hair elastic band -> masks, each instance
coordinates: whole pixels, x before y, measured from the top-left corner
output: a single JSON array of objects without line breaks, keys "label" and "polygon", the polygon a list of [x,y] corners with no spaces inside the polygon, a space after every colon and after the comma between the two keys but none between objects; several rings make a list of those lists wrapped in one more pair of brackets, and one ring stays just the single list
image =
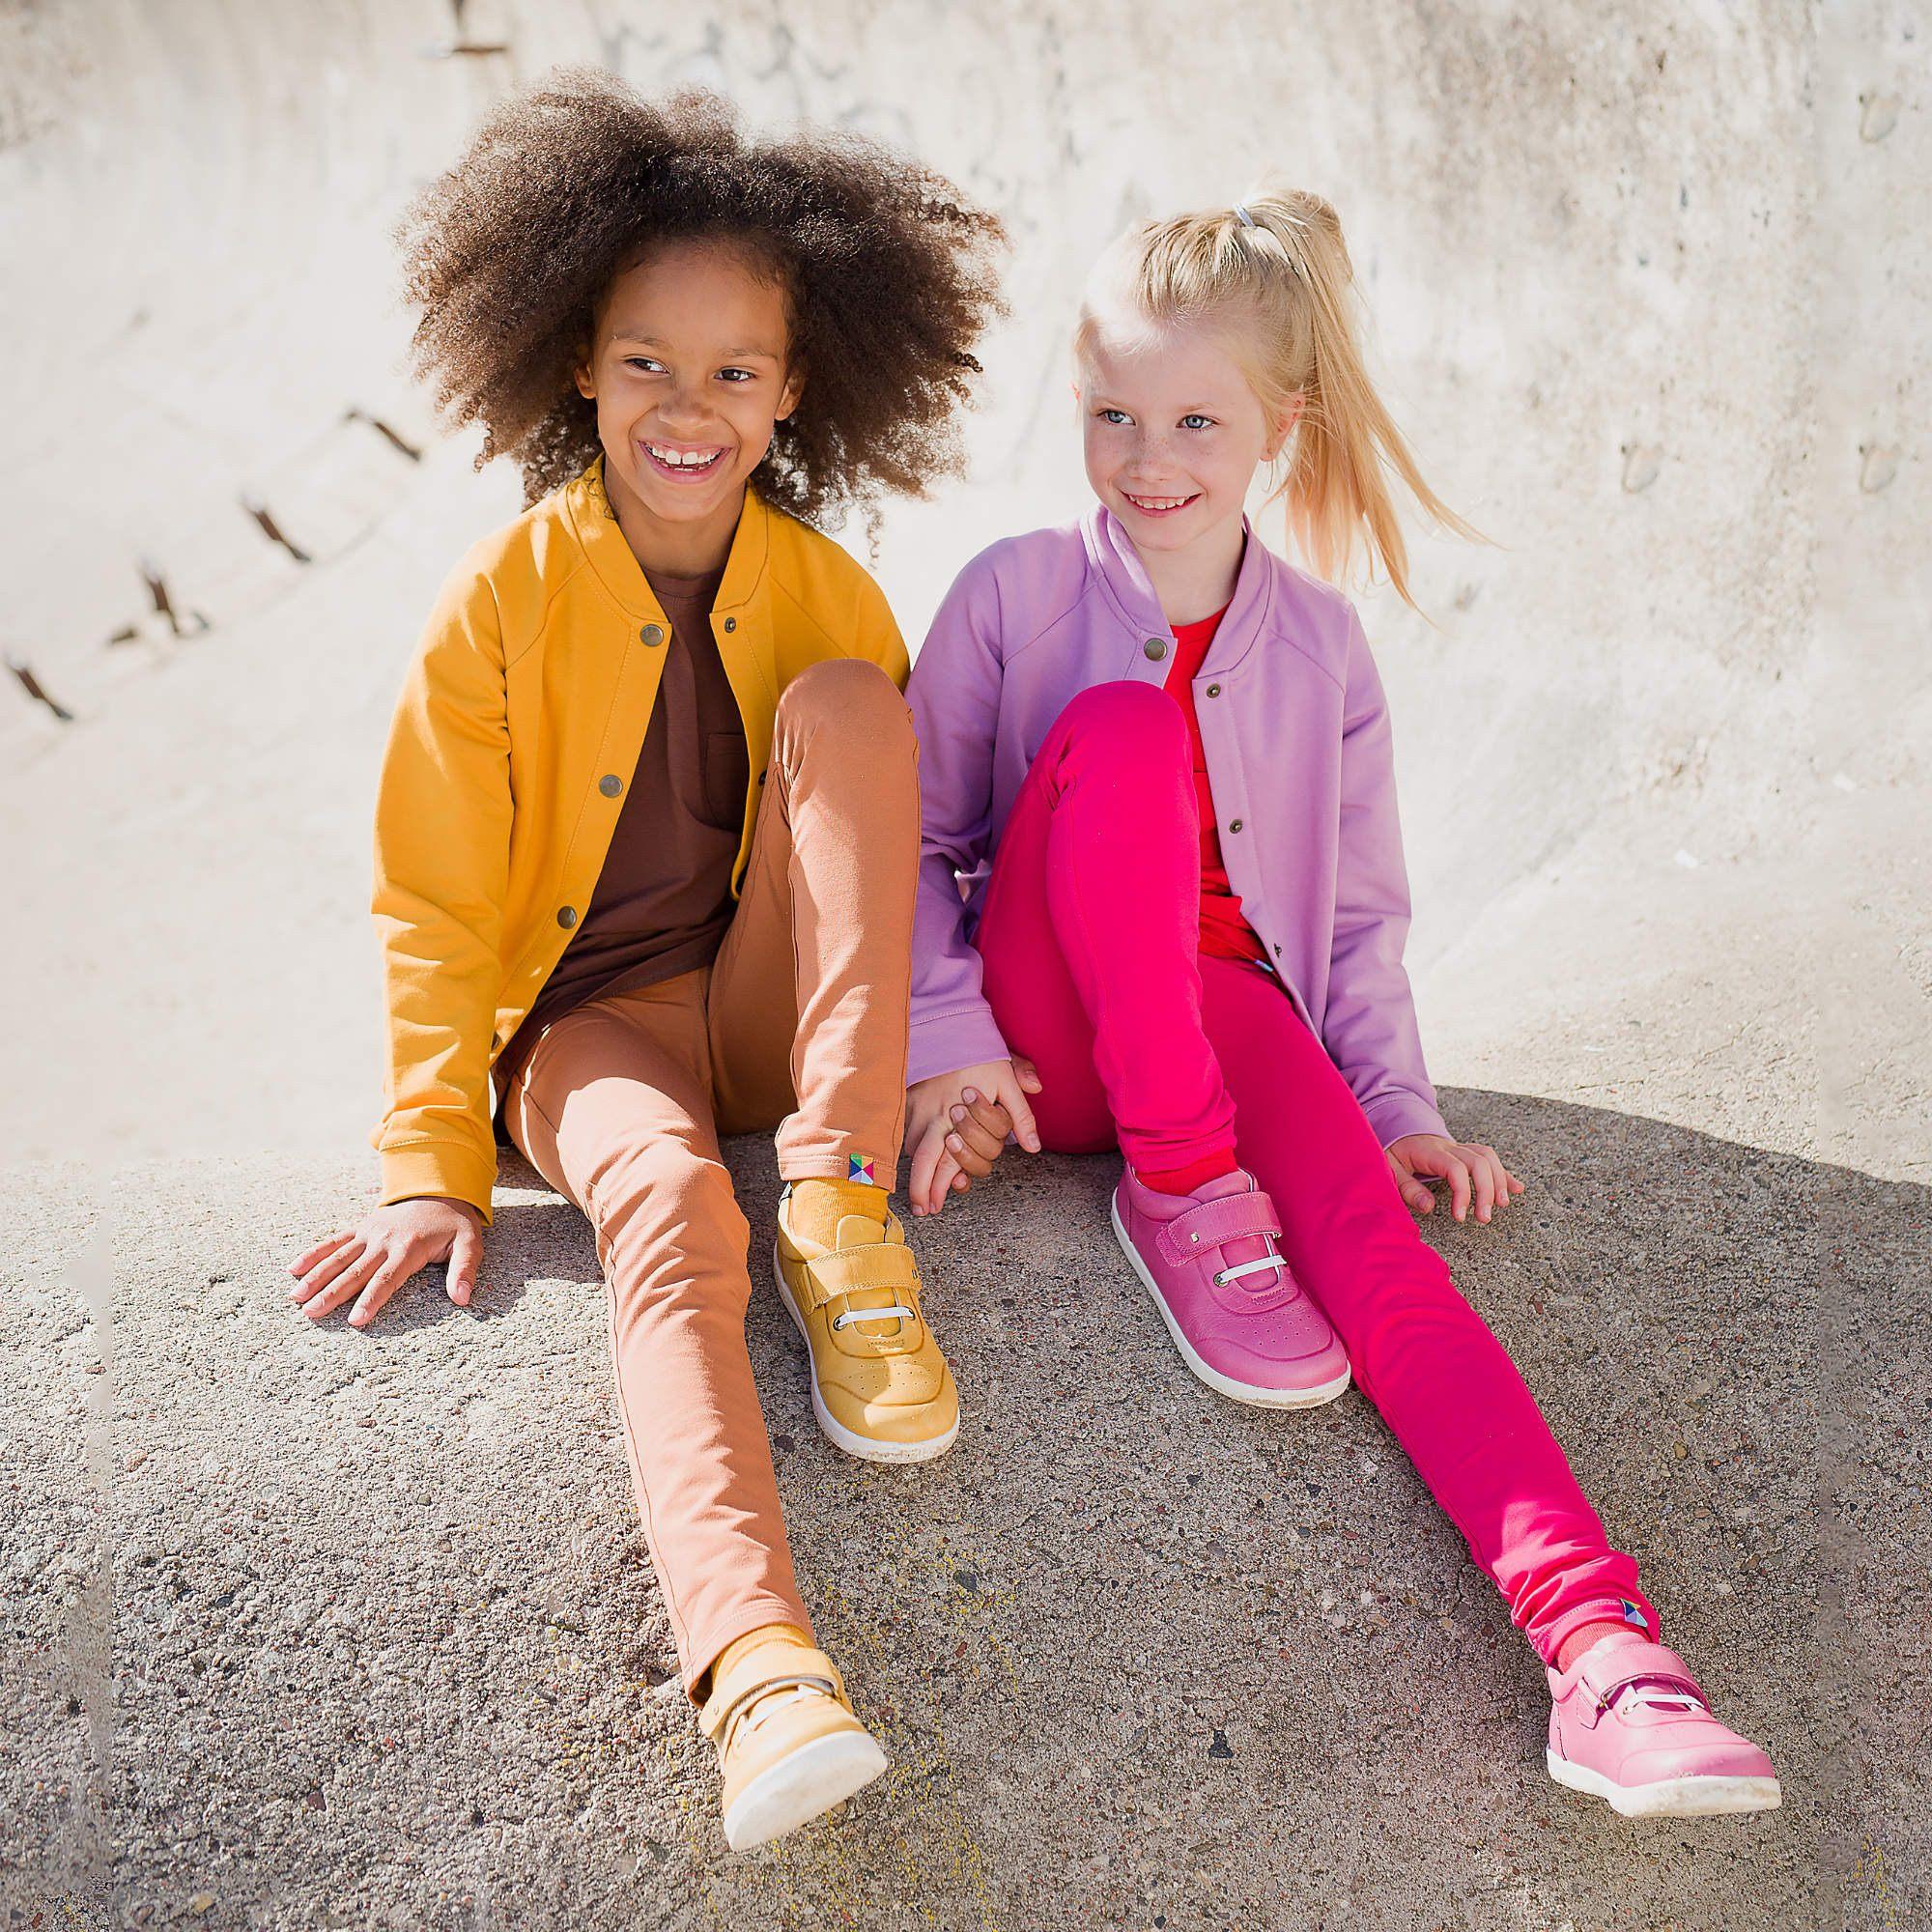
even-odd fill
[{"label": "hair elastic band", "polygon": [[1234,212],[1245,227],[1254,228],[1258,226],[1244,206],[1238,203],[1234,206]]}]

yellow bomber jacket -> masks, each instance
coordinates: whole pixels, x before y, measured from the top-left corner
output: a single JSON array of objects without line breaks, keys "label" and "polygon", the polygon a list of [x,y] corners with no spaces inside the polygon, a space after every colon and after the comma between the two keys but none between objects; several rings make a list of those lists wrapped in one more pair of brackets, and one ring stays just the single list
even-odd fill
[{"label": "yellow bomber jacket", "polygon": [[[563,952],[597,882],[655,702],[669,624],[608,503],[601,460],[471,549],[444,582],[402,686],[382,762],[375,816],[372,911],[380,943],[384,1007],[384,1115],[369,1136],[382,1160],[382,1202],[442,1194],[472,1204],[489,1223],[497,1160],[489,1072]],[[909,656],[882,590],[840,546],[748,491],[712,615],[713,632],[743,719],[752,774],[731,890],[741,890],[780,692],[810,663],[842,655],[875,662],[904,689]]]}]

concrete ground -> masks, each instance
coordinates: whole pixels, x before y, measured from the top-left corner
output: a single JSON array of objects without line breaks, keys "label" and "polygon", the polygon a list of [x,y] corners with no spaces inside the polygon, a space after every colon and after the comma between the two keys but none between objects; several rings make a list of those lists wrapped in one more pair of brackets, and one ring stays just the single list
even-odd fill
[{"label": "concrete ground", "polygon": [[[1321,5],[726,0],[668,10],[623,0],[0,0],[0,645],[66,716],[0,673],[0,985],[11,1023],[0,1126],[0,1926],[812,1928],[1896,1932],[1932,1924],[1932,1548],[1925,1447],[1932,1419],[1932,865],[1928,405],[1932,253],[1913,190],[1932,170],[1932,26],[1914,6]],[[967,475],[842,536],[875,567],[914,645],[954,569],[995,535],[1078,513],[1085,489],[1063,403],[1065,323],[1090,256],[1132,213],[1227,201],[1269,163],[1338,202],[1375,318],[1376,370],[1432,481],[1498,545],[1416,544],[1425,623],[1378,589],[1359,599],[1394,709],[1422,1033],[1454,1127],[1498,1145],[1531,1189],[1497,1227],[1427,1229],[1513,1353],[1719,1707],[1776,1756],[1786,1806],[1754,1819],[1630,1825],[1547,1781],[1542,1677],[1492,1591],[1358,1393],[1313,1416],[1268,1417],[1212,1398],[1186,1375],[1106,1235],[1106,1162],[1022,1158],[916,1238],[967,1410],[955,1450],[921,1471],[855,1465],[819,1439],[790,1326],[761,1293],[752,1342],[808,1600],[895,1769],[840,1817],[745,1860],[719,1836],[710,1756],[682,1700],[620,1451],[595,1254],[580,1217],[508,1156],[480,1296],[462,1313],[421,1281],[366,1334],[298,1316],[282,1267],[372,1196],[378,1009],[366,889],[375,759],[416,629],[448,564],[519,501],[408,387],[387,224],[495,99],[561,59],[604,61],[645,89],[706,80],[768,124],[801,113],[912,144],[1009,220],[1013,315],[989,338]],[[732,1150],[759,1248],[775,1192],[766,1147]]]},{"label": "concrete ground", "polygon": [[[722,1845],[710,1756],[685,1706],[620,1459],[597,1265],[581,1218],[510,1155],[482,1293],[460,1313],[426,1280],[369,1333],[310,1325],[285,1302],[275,1262],[360,1180],[360,1167],[269,1157],[131,1168],[105,1200],[60,1167],[9,1176],[5,1235],[11,1641],[0,1696],[14,1741],[0,1789],[0,1891],[17,1922],[230,1926],[1151,1927],[1906,1928],[1932,1916],[1932,1796],[1924,1687],[1932,1661],[1932,1525],[1926,1508],[1928,1192],[1602,1110],[1470,1090],[1447,1096],[1463,1130],[1514,1150],[1539,1184],[1490,1231],[1437,1223],[1431,1235],[1518,1360],[1720,1710],[1776,1754],[1785,1807],[1748,1820],[1630,1823],[1550,1785],[1542,1767],[1543,1682],[1493,1592],[1359,1394],[1313,1415],[1266,1416],[1213,1398],[1188,1377],[1109,1240],[1105,1159],[1014,1161],[982,1200],[914,1231],[966,1406],[955,1450],[923,1470],[856,1465],[817,1435],[796,1339],[770,1293],[756,1298],[751,1336],[810,1604],[894,1770],[836,1820],[744,1859]],[[772,1201],[769,1149],[738,1142],[732,1163],[746,1200]],[[110,1263],[122,1287],[91,1324],[77,1298]]]}]

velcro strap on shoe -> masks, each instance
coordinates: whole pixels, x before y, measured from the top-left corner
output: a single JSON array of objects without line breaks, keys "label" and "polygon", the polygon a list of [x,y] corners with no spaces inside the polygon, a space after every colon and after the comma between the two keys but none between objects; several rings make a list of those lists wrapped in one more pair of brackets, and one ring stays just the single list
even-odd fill
[{"label": "velcro strap on shoe", "polygon": [[1257,1188],[1249,1192],[1225,1196],[1186,1209],[1162,1226],[1155,1241],[1160,1254],[1171,1265],[1181,1265],[1233,1239],[1281,1236],[1280,1222],[1268,1194]]},{"label": "velcro strap on shoe", "polygon": [[805,1263],[805,1272],[812,1287],[814,1306],[821,1306],[840,1296],[870,1290],[888,1290],[900,1302],[917,1293],[920,1285],[916,1262],[910,1247],[902,1243],[885,1242],[838,1249]]},{"label": "velcro strap on shoe", "polygon": [[771,1690],[814,1688],[824,1689],[842,1704],[847,1703],[842,1679],[829,1657],[820,1650],[791,1642],[775,1642],[758,1646],[738,1659],[724,1678],[714,1678],[710,1694],[698,1715],[700,1727],[708,1738],[721,1745],[736,1713],[755,1698]]},{"label": "velcro strap on shoe", "polygon": [[1688,1696],[1708,1710],[1708,1702],[1682,1658],[1661,1643],[1616,1644],[1604,1655],[1587,1655],[1578,1677],[1586,1697],[1582,1710],[1586,1723],[1592,1726],[1614,1704],[1620,1692],[1637,1683]]}]

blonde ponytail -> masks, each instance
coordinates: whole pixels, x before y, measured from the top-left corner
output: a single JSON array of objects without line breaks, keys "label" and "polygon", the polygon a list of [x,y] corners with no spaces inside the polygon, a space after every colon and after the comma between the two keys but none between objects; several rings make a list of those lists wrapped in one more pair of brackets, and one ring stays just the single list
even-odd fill
[{"label": "blonde ponytail", "polygon": [[[1148,321],[1225,321],[1251,385],[1271,423],[1289,416],[1298,396],[1302,410],[1281,454],[1286,469],[1266,500],[1283,499],[1289,532],[1319,575],[1346,582],[1359,543],[1411,608],[1406,551],[1386,473],[1392,470],[1434,522],[1466,538],[1486,540],[1431,490],[1366,372],[1351,313],[1352,267],[1336,211],[1319,195],[1264,185],[1229,210],[1193,213],[1143,223],[1122,240],[1104,277]],[[1083,347],[1099,319],[1092,295],[1082,308],[1075,345]]]}]

